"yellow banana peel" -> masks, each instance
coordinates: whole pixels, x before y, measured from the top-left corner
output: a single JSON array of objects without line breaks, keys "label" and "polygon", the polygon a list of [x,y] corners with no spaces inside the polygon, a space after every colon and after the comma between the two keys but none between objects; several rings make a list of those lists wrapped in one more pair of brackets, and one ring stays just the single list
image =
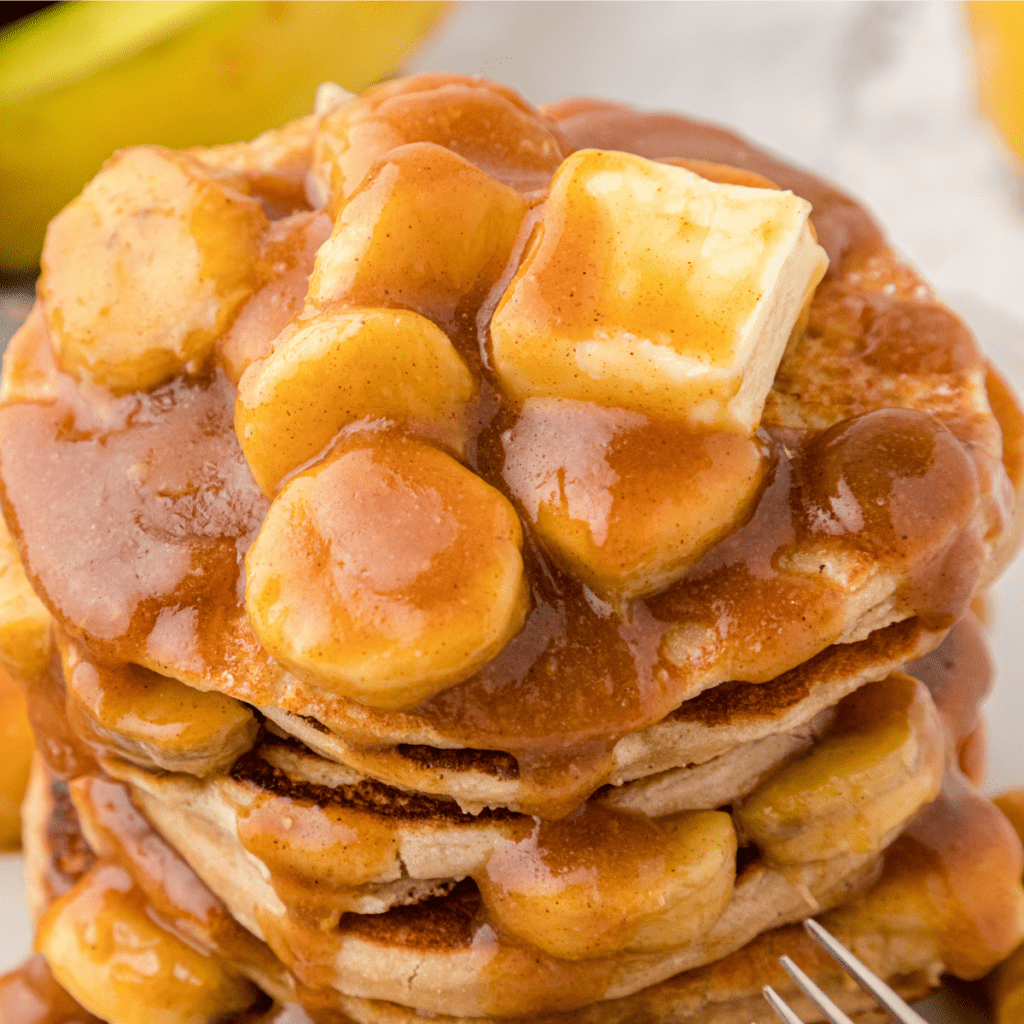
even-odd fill
[{"label": "yellow banana peel", "polygon": [[311,111],[315,87],[325,79],[357,92],[393,73],[408,50],[435,22],[447,4],[433,0],[308,2],[122,0],[116,3],[85,0],[57,5],[13,25],[0,38],[0,270],[29,272],[36,267],[47,222],[80,191],[114,149],[147,142],[177,148],[245,140]]}]

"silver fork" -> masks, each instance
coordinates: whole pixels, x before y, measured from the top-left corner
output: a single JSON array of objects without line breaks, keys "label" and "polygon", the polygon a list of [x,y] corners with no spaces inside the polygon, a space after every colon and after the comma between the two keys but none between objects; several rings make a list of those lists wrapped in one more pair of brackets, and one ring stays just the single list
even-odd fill
[{"label": "silver fork", "polygon": [[[901,1024],[927,1024],[922,1017],[918,1014],[884,982],[870,971],[825,929],[812,919],[803,922],[808,932],[840,965],[852,977],[870,994]],[[820,1009],[832,1024],[854,1024],[849,1017],[787,956],[781,956],[780,963],[803,993]],[[763,992],[766,999],[785,1024],[802,1024],[801,1020],[771,986],[765,986]]]}]

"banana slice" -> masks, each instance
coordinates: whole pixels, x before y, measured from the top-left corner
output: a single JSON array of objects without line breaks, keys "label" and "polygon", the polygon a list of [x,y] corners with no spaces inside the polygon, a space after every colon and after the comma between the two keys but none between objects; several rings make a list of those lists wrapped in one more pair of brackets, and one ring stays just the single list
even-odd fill
[{"label": "banana slice", "polygon": [[57,641],[67,686],[67,714],[76,733],[84,738],[93,737],[104,747],[113,749],[134,763],[202,776],[227,771],[238,757],[253,746],[259,727],[249,706],[216,691],[204,692],[135,665],[108,666],[92,661],[82,647],[60,632]]},{"label": "banana slice", "polygon": [[375,165],[339,213],[331,239],[319,250],[310,283],[309,302],[320,305],[338,301],[350,306],[397,306],[415,310],[438,322],[449,323],[462,303],[473,297],[475,307],[504,270],[528,205],[518,192],[495,180],[456,153],[434,143],[415,143],[394,149]]},{"label": "banana slice", "polygon": [[334,224],[325,213],[301,212],[272,222],[262,238],[257,266],[258,279],[253,292],[241,307],[230,328],[215,341],[215,358],[233,384],[237,386],[244,372],[252,363],[269,355],[277,338],[304,307],[317,250],[330,236]]},{"label": "banana slice", "polygon": [[27,713],[25,696],[20,685],[0,667],[0,741],[4,754],[0,770],[0,851],[17,849],[20,845],[21,829],[20,809],[28,783],[33,749],[33,736]]},{"label": "banana slice", "polygon": [[[1020,1024],[1024,1019],[1024,947],[1020,947],[997,967],[993,976],[992,990],[996,1024]],[[992,800],[1010,822],[1022,843],[1024,843],[1024,788],[1005,792]]]},{"label": "banana slice", "polygon": [[48,961],[56,979],[82,1006],[111,1024],[208,1024],[250,1007],[260,995],[251,983],[231,973],[219,958],[200,953],[163,928],[149,916],[141,894],[124,868],[103,862],[86,874],[78,884],[48,908],[37,929],[36,947]]},{"label": "banana slice", "polygon": [[36,679],[46,669],[49,656],[51,615],[33,589],[20,560],[14,539],[9,532],[4,519],[0,515],[0,665],[18,679],[29,680]]},{"label": "banana slice", "polygon": [[358,100],[325,116],[314,146],[313,173],[331,196],[333,210],[356,191],[375,162],[391,150],[408,143],[429,142],[451,149],[498,181],[522,191],[544,187],[562,159],[562,147],[553,125],[512,90],[479,77],[429,74],[397,80],[366,91]]},{"label": "banana slice", "polygon": [[596,402],[747,433],[754,431],[788,338],[828,265],[824,250],[814,242],[809,225],[810,204],[788,192],[711,182],[685,169],[618,152],[582,150],[565,160],[556,173],[519,270],[499,303],[491,324],[494,363],[505,388],[514,398],[553,396]]},{"label": "banana slice", "polygon": [[810,751],[759,786],[735,813],[739,827],[759,846],[768,859],[780,864],[796,864],[851,853],[866,853],[879,849],[885,839],[923,805],[934,799],[940,790],[945,760],[942,724],[925,684],[899,672],[883,680],[868,684],[839,703],[835,732],[816,743]]},{"label": "banana slice", "polygon": [[522,529],[509,501],[448,455],[423,442],[396,434],[360,433],[339,444],[328,458],[290,480],[272,503],[257,538],[246,556],[246,602],[252,624],[263,646],[292,672],[325,689],[378,708],[409,707],[471,674],[496,655],[522,626],[529,597],[521,559]]},{"label": "banana slice", "polygon": [[695,432],[684,423],[654,420],[636,412],[559,399],[527,399],[515,427],[504,436],[505,458],[503,473],[514,496],[522,503],[546,546],[595,592],[607,598],[630,599],[666,588],[750,512],[758,494],[767,463],[766,452],[757,441],[733,432]]},{"label": "banana slice", "polygon": [[382,308],[323,313],[309,321],[300,321],[285,330],[266,359],[253,364],[242,377],[235,409],[235,428],[243,452],[260,488],[272,496],[282,477],[317,456],[344,427],[365,417],[394,419],[461,452],[468,436],[466,406],[476,391],[472,376],[445,334],[420,314]]},{"label": "banana slice", "polygon": [[114,155],[82,193],[51,222],[44,247],[38,288],[57,361],[68,372],[119,393],[154,388],[180,374],[200,372],[210,356],[214,341],[226,328],[254,285],[259,238],[268,222],[259,202],[220,182],[189,157],[156,147],[135,147]]},{"label": "banana slice", "polygon": [[654,821],[643,815],[587,804],[572,816],[555,822],[538,821],[522,839],[502,842],[481,873],[475,875],[489,913],[502,928],[563,959],[586,959],[619,951],[654,952],[681,947],[710,928],[728,905],[734,884],[737,840],[729,814],[715,811],[690,812]]}]

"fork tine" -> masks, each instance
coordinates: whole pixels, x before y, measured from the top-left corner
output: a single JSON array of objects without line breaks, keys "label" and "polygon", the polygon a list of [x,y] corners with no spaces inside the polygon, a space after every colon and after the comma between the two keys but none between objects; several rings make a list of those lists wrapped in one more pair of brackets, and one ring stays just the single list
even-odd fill
[{"label": "fork tine", "polygon": [[832,1024],[852,1024],[851,1020],[798,966],[787,956],[781,956],[780,963],[797,985],[824,1014]]},{"label": "fork tine", "polygon": [[820,945],[867,991],[894,1017],[903,1024],[926,1024],[923,1018],[918,1014],[884,982],[867,969],[858,959],[843,946],[826,930],[812,919],[806,919],[804,923],[805,928]]},{"label": "fork tine", "polygon": [[771,986],[764,986],[763,993],[765,998],[779,1017],[788,1024],[804,1024],[801,1020],[781,998]]}]

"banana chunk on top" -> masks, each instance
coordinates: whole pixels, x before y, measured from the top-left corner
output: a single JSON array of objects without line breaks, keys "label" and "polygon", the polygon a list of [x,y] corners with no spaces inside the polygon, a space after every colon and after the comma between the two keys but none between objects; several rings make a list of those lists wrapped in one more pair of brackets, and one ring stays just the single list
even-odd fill
[{"label": "banana chunk on top", "polygon": [[389,151],[373,167],[339,212],[331,238],[320,248],[310,282],[309,302],[319,306],[340,302],[347,306],[397,306],[414,310],[440,323],[449,323],[461,306],[476,307],[503,271],[528,207],[522,196],[454,152],[431,142],[417,142]]},{"label": "banana chunk on top", "polygon": [[235,411],[235,426],[240,445],[257,483],[266,494],[273,494],[283,477],[319,454],[343,428],[365,417],[393,419],[461,451],[467,437],[466,407],[476,390],[470,372],[443,331],[415,312],[385,309],[357,309],[325,312],[304,321],[298,320],[283,331],[269,356],[251,365],[242,376]]},{"label": "banana chunk on top", "polygon": [[287,482],[271,505],[258,536],[246,556],[246,602],[251,622],[263,646],[282,664],[312,684],[375,707],[409,707],[468,676],[494,657],[521,628],[529,601],[520,549],[523,540],[519,520],[505,497],[450,456],[422,441],[397,434],[358,432],[340,439],[330,456]]},{"label": "banana chunk on top", "polygon": [[124,150],[112,157],[83,192],[50,223],[44,247],[39,291],[55,356],[65,371],[118,393],[155,388],[181,374],[202,372],[215,344],[255,285],[259,240],[268,223],[259,201],[239,191],[188,156],[150,145]]},{"label": "banana chunk on top", "polygon": [[664,589],[686,572],[710,548],[740,525],[756,503],[769,461],[764,444],[735,432],[693,430],[688,424],[645,416],[635,412],[562,399],[528,398],[514,427],[503,435],[504,478],[550,552],[598,594],[610,600],[627,600]]},{"label": "banana chunk on top", "polygon": [[686,420],[694,425],[753,433],[788,339],[828,264],[824,250],[814,241],[808,220],[811,204],[789,192],[713,183],[687,170],[619,152],[582,149],[564,161],[557,170],[517,273],[490,322],[494,364],[505,388],[514,398],[563,397]]}]

